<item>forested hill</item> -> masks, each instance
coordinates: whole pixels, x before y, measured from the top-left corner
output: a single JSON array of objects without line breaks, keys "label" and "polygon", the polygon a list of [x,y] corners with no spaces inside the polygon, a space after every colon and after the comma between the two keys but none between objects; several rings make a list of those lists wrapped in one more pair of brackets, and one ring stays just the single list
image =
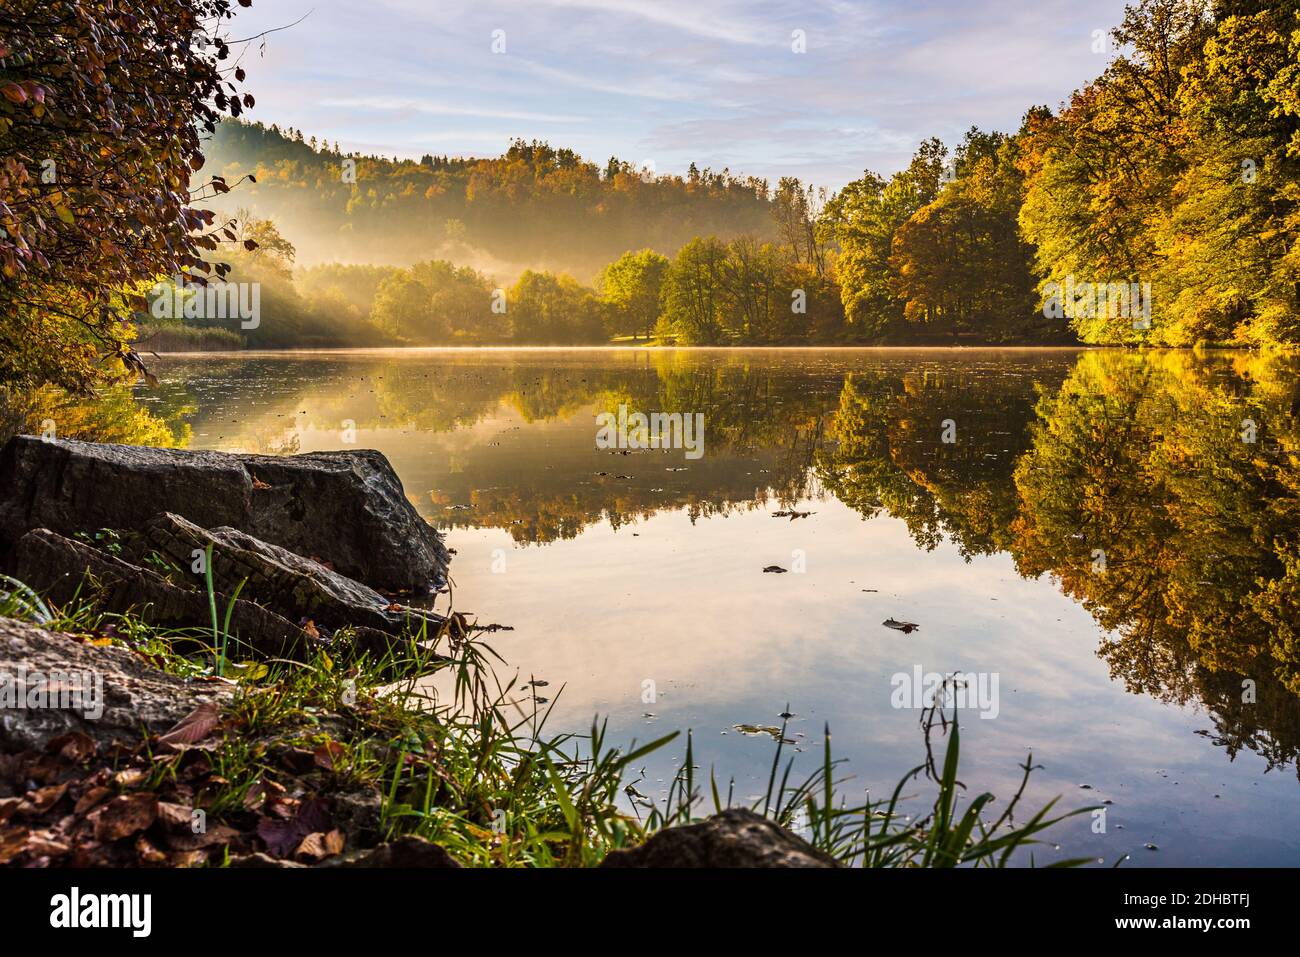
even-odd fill
[{"label": "forested hill", "polygon": [[446,257],[505,276],[530,267],[569,273],[586,280],[625,251],[648,247],[670,256],[696,235],[726,238],[744,234],[767,238],[773,234],[768,185],[765,180],[692,167],[686,176],[653,176],[613,157],[601,166],[560,147],[517,140],[498,158],[463,159],[427,155],[419,161],[341,154],[336,146],[294,130],[229,119],[221,123],[205,150],[206,163],[200,175],[222,174],[232,185],[239,176],[252,172],[257,180],[213,201],[219,209],[247,208],[254,216],[273,219],[298,250],[299,262],[358,262],[400,265]]}]

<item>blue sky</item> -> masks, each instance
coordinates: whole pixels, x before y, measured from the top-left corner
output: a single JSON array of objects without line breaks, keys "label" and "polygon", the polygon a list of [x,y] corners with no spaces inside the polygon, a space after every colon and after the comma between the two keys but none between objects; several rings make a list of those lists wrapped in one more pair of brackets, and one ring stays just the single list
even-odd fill
[{"label": "blue sky", "polygon": [[[683,173],[689,163],[771,178],[789,174],[836,189],[868,168],[887,174],[906,164],[917,141],[934,134],[953,144],[972,123],[987,129],[1015,130],[1026,107],[1041,102],[1053,107],[1104,68],[1107,56],[1093,51],[1093,31],[1109,29],[1122,18],[1123,0],[1003,2],[984,0],[749,2],[738,0],[532,0],[522,3],[421,0],[258,0],[236,17],[231,34],[239,38],[310,15],[302,23],[250,45],[242,58],[257,105],[248,118],[294,126],[348,149],[414,158],[424,153],[498,156],[515,136],[544,139],[602,163],[610,155],[666,173]],[[494,31],[504,31],[505,53],[492,51]],[[806,53],[792,50],[796,29],[806,37]]]}]

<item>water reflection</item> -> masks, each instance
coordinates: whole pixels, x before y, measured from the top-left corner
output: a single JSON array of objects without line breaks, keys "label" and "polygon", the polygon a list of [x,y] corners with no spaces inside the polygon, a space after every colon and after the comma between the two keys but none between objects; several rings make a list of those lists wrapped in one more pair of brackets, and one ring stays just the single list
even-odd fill
[{"label": "water reflection", "polygon": [[[823,504],[845,506],[863,519],[896,519],[923,553],[951,547],[967,564],[982,556],[1008,556],[1025,580],[1043,576],[1095,618],[1097,651],[1127,691],[1177,705],[1198,705],[1210,718],[1200,733],[1229,758],[1254,751],[1269,768],[1295,763],[1300,740],[1300,369],[1295,357],[1104,351],[526,351],[174,358],[160,364],[161,388],[113,398],[100,414],[74,413],[52,395],[30,400],[21,417],[29,429],[54,416],[62,433],[109,440],[285,452],[356,445],[378,447],[392,458],[411,498],[429,519],[447,530],[504,530],[517,547],[542,549],[588,536],[602,556],[614,556],[604,532],[633,534],[656,515],[677,514],[689,520]],[[622,404],[632,409],[705,414],[705,457],[687,461],[680,451],[596,450],[594,415]],[[640,565],[633,572],[644,587],[659,587],[656,568]],[[819,516],[798,520],[815,536]]]}]

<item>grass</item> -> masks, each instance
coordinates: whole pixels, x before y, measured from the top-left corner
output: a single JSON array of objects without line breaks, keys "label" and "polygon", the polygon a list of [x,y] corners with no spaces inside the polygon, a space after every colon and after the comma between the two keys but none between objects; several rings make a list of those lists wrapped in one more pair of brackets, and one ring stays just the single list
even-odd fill
[{"label": "grass", "polygon": [[[460,616],[453,616],[433,635],[426,622],[381,653],[337,663],[323,648],[306,661],[226,661],[226,651],[239,643],[219,622],[211,585],[212,631],[156,629],[140,614],[116,615],[97,612],[91,580],[62,608],[50,607],[18,581],[0,581],[0,615],[33,621],[44,627],[126,646],[165,671],[191,678],[228,682],[235,691],[209,755],[217,784],[195,795],[210,821],[248,831],[246,799],[255,787],[280,786],[326,796],[360,796],[375,806],[372,824],[349,835],[350,846],[369,846],[410,833],[432,840],[465,866],[590,867],[612,850],[638,844],[653,833],[734,805],[734,781],[722,793],[716,775],[697,781],[693,738],[686,733],[684,761],[660,802],[651,801],[637,790],[633,766],[680,738],[677,733],[622,748],[611,745],[605,721],[594,721],[586,734],[546,732],[554,701],[543,711],[520,678],[498,680],[499,657]],[[798,831],[815,847],[845,864],[864,867],[996,867],[1021,862],[1046,829],[1088,807],[1053,816],[1054,801],[1016,821],[1033,764],[1027,759],[1019,788],[998,816],[990,816],[991,793],[967,799],[958,775],[961,741],[956,719],[931,708],[921,724],[925,759],[903,776],[886,799],[850,804],[843,795],[842,761],[833,757],[829,726],[819,764],[803,778],[795,777],[795,755],[785,755],[785,724],[777,738],[765,793],[751,809]],[[158,756],[151,767],[152,784],[163,787],[179,765]],[[327,754],[328,769],[293,770],[287,758]],[[921,797],[904,793],[912,785],[934,791],[920,815],[905,814]]]}]

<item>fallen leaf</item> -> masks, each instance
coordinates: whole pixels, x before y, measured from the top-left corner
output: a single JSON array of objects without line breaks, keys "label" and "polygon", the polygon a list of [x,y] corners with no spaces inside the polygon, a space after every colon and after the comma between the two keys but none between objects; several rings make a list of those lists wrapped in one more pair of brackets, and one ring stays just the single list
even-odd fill
[{"label": "fallen leaf", "polygon": [[23,804],[23,799],[15,797],[0,799],[0,823],[2,823],[12,816],[17,809]]},{"label": "fallen leaf", "polygon": [[314,762],[316,766],[329,771],[334,770],[336,760],[346,755],[346,748],[338,742],[332,741],[327,741],[314,752]]},{"label": "fallen leaf", "polygon": [[236,829],[223,825],[209,826],[203,832],[195,833],[191,830],[179,833],[169,833],[166,837],[167,846],[173,851],[195,851],[215,846],[224,846],[236,841],[240,835]]},{"label": "fallen leaf", "polygon": [[157,811],[157,820],[165,829],[191,831],[193,819],[193,809],[181,804],[159,801]]},{"label": "fallen leaf", "polygon": [[133,768],[129,768],[121,771],[114,775],[114,783],[123,788],[130,788],[135,787],[142,783],[147,779],[148,775],[143,769]]},{"label": "fallen leaf", "polygon": [[153,864],[160,864],[167,862],[167,856],[147,839],[144,835],[140,835],[135,842],[135,849],[142,862]]},{"label": "fallen leaf", "polygon": [[171,729],[160,737],[158,741],[161,750],[166,751],[177,750],[172,746],[183,744],[193,744],[209,736],[219,723],[219,708],[215,702],[205,702],[192,711]]},{"label": "fallen leaf", "polygon": [[46,752],[57,755],[67,761],[79,763],[94,755],[96,751],[96,743],[89,735],[79,731],[74,731],[51,739],[46,746]]},{"label": "fallen leaf", "polygon": [[0,865],[7,864],[21,854],[25,852],[29,835],[29,831],[25,828],[19,827],[14,827],[0,832]]},{"label": "fallen leaf", "polygon": [[140,832],[152,825],[158,814],[158,801],[154,794],[146,792],[122,795],[111,800],[93,813],[95,838],[100,841],[111,842]]},{"label": "fallen leaf", "polygon": [[328,832],[314,832],[306,836],[300,843],[294,853],[295,859],[307,863],[315,863],[341,853],[344,847],[344,836],[342,831],[337,828]]},{"label": "fallen leaf", "polygon": [[914,623],[895,620],[892,617],[881,623],[886,627],[909,634],[913,631],[918,629],[920,626]]},{"label": "fallen leaf", "polygon": [[264,818],[258,823],[257,832],[273,856],[287,858],[310,833],[329,831],[330,817],[327,801],[318,798],[301,803],[296,816],[291,820],[279,820]]},{"label": "fallen leaf", "polygon": [[47,810],[62,798],[67,789],[68,785],[64,783],[45,787],[28,793],[22,809],[23,813],[41,813]]},{"label": "fallen leaf", "polygon": [[113,794],[113,789],[101,786],[91,788],[84,793],[76,803],[73,814],[83,815]]},{"label": "fallen leaf", "polygon": [[263,804],[267,791],[262,781],[258,780],[251,785],[246,792],[242,801],[244,808],[248,810],[255,810]]},{"label": "fallen leaf", "polygon": [[174,853],[170,855],[169,861],[173,866],[181,868],[187,868],[200,866],[207,861],[207,853],[202,850],[193,850]]}]

